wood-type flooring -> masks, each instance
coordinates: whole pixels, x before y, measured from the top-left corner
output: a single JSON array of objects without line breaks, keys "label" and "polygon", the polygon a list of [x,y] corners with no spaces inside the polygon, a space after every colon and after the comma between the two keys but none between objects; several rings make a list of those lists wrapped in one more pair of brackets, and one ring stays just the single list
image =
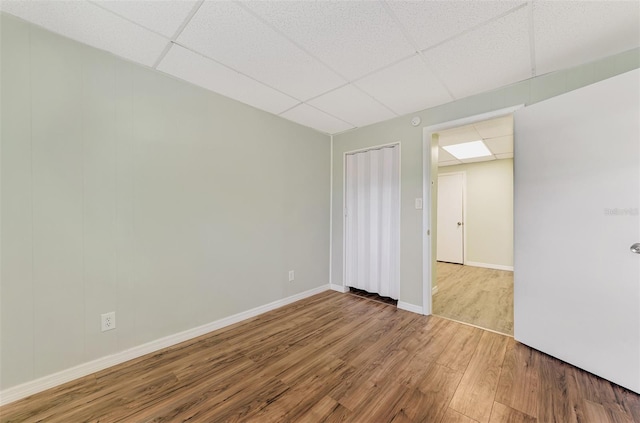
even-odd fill
[{"label": "wood-type flooring", "polygon": [[297,422],[429,423],[517,422],[640,422],[640,397],[616,385],[518,343],[509,337],[433,316],[424,316],[400,310],[395,307],[352,295],[327,291],[206,335],[96,373],[7,405],[0,409],[1,422]]},{"label": "wood-type flooring", "polygon": [[438,291],[432,298],[433,312],[434,314],[507,334],[513,336],[513,291],[514,283],[513,272],[441,262],[437,262],[436,270]]}]

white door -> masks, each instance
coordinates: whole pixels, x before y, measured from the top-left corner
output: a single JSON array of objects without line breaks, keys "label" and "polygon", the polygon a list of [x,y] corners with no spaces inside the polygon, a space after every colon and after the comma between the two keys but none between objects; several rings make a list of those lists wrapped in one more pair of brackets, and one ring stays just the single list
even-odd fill
[{"label": "white door", "polygon": [[640,392],[640,255],[631,251],[631,245],[640,242],[640,70],[635,70],[525,108],[515,113],[515,267],[515,337],[518,341],[584,369],[636,392]]},{"label": "white door", "polygon": [[437,207],[437,260],[446,262],[463,264],[463,244],[464,240],[463,219],[463,196],[464,174],[460,173],[452,173],[450,174],[443,174],[438,176]]}]

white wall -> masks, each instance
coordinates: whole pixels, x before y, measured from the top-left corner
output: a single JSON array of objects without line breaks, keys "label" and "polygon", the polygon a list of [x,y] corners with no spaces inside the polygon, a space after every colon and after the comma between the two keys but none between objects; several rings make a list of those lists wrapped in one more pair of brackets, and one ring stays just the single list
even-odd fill
[{"label": "white wall", "polygon": [[[1,381],[3,389],[317,287],[328,284],[330,140],[328,136],[61,37],[2,14],[2,85],[1,172],[2,182]],[[100,313],[116,311],[117,329],[100,333]],[[294,268],[297,280],[288,283],[287,271]]]},{"label": "white wall", "polygon": [[[521,104],[532,104],[636,68],[640,67],[640,49],[635,49],[569,69],[540,76],[491,91],[462,99],[446,104],[334,136],[333,159],[332,258],[332,283],[340,285],[343,280],[343,222],[342,218],[343,202],[343,156],[345,152],[393,142],[400,142],[402,146],[401,171],[401,276],[400,301],[418,306],[422,306],[422,235],[422,211],[414,209],[414,199],[422,197],[423,127],[451,121]],[[419,116],[423,123],[415,128],[410,123],[412,116]],[[426,208],[431,206],[425,201]]]},{"label": "white wall", "polygon": [[465,264],[493,266],[497,268],[513,268],[513,159],[497,160],[442,167],[438,167],[438,173],[466,172],[466,180],[465,259]]}]

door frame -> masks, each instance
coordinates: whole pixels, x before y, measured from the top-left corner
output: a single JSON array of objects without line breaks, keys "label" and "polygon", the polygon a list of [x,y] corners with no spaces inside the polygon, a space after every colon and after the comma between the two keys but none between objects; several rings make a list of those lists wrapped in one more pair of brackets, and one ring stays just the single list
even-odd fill
[{"label": "door frame", "polygon": [[[400,200],[398,203],[398,211],[400,218],[398,228],[399,247],[402,241],[401,232],[401,223],[402,183],[401,179],[402,165],[402,150],[400,141],[399,141],[347,151],[343,152],[343,161],[342,165],[343,171],[342,190],[343,194],[342,199],[342,261],[342,282],[341,286],[342,292],[350,291],[346,284],[346,271],[347,267],[346,248],[346,235],[347,231],[346,226],[346,183],[347,173],[346,169],[347,161],[347,155],[390,147],[398,146],[398,185]],[[400,274],[401,270],[401,255],[399,249],[398,254],[398,280],[401,282]]]},{"label": "door frame", "polygon": [[432,151],[437,145],[432,142],[432,136],[440,131],[513,114],[517,110],[525,106],[524,104],[518,105],[449,121],[429,126],[423,128],[423,203],[422,220],[423,255],[422,259],[423,265],[423,315],[432,315],[432,297],[434,266],[436,259],[432,245],[434,238],[431,234],[437,218],[432,211],[432,183],[431,176],[433,156]]},{"label": "door frame", "polygon": [[[460,171],[456,172],[445,172],[441,174],[439,172],[437,175],[439,179],[440,176],[455,175],[462,174],[462,221],[463,225],[462,242],[462,265],[466,264],[467,250],[467,246],[466,239],[467,235],[466,226],[466,216],[467,218],[466,209],[467,198],[466,195],[466,171]],[[434,224],[437,224],[437,206],[436,208],[436,216],[434,216]],[[434,251],[437,259],[437,250]],[[435,185],[439,186],[437,179]],[[437,236],[437,230],[436,232],[436,238]],[[436,244],[437,246],[437,239]]]}]

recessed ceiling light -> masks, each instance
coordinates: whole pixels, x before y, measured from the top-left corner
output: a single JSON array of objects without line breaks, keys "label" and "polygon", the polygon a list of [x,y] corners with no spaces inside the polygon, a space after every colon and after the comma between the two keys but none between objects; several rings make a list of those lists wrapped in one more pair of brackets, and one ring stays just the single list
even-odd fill
[{"label": "recessed ceiling light", "polygon": [[481,157],[491,156],[492,154],[485,144],[480,140],[476,141],[457,144],[452,145],[442,146],[442,148],[451,154],[455,157],[460,160]]}]

